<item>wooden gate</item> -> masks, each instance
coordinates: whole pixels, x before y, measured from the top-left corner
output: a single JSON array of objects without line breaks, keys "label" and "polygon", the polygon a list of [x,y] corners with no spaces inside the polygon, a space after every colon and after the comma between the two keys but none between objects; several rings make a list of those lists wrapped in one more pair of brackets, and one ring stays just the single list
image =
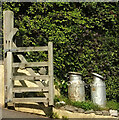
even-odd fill
[{"label": "wooden gate", "polygon": [[[5,82],[5,103],[27,102],[39,102],[48,103],[49,106],[53,106],[54,104],[54,91],[53,72],[53,45],[51,41],[50,43],[49,41],[48,46],[36,47],[17,47],[15,43],[13,41],[13,37],[16,33],[19,30],[16,28],[14,28],[14,15],[12,11],[4,11],[3,14],[4,35],[4,53],[5,51],[4,58],[4,62],[5,70],[4,68],[5,74],[4,72]],[[40,62],[27,62],[27,61],[23,55],[20,53],[25,52],[29,52],[31,51],[33,52],[38,51],[48,51],[48,61]],[[38,85],[38,87],[23,87],[25,86],[19,87],[15,87],[15,81],[18,80],[21,82],[22,82],[25,80],[30,81]],[[24,93],[26,92],[33,92],[33,93],[37,92],[42,93],[42,97],[41,95],[34,97],[33,96],[29,97],[19,97],[14,95],[17,93]],[[35,72],[32,68],[33,67],[40,67],[42,70],[42,67],[46,67],[47,66],[48,68],[48,73],[46,74],[40,74]],[[31,75],[18,74],[15,68],[25,68],[30,74]],[[17,53],[17,57],[19,58],[21,62],[14,62],[14,58],[12,54]],[[43,84],[42,80],[47,81],[48,81],[46,86]]]}]

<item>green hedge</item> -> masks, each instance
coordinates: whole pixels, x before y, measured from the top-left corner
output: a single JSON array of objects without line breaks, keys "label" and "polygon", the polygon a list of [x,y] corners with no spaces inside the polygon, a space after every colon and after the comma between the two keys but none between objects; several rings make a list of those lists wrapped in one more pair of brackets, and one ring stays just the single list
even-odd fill
[{"label": "green hedge", "polygon": [[[66,76],[69,71],[75,71],[83,73],[83,78],[86,83],[90,83],[92,81],[91,76],[91,72],[95,72],[105,77],[106,86],[107,98],[112,99],[119,100],[119,85],[118,66],[119,68],[118,59],[118,51],[119,47],[117,43],[117,36],[119,32],[118,30],[119,26],[118,21],[118,15],[119,13],[117,9],[117,3],[74,3],[68,2],[64,3],[60,2],[54,3],[32,3],[3,3],[3,10],[8,10],[8,9],[13,11],[15,15],[15,27],[19,28],[19,31],[16,36],[17,41],[23,42],[22,46],[36,46],[47,45],[48,41],[52,41],[54,45],[53,47],[54,53],[54,69],[55,83],[61,90],[63,94],[67,93],[67,82],[68,80]],[[38,60],[40,58],[39,55],[35,58],[33,53],[29,53],[25,55],[29,58],[33,56],[33,60]],[[44,58],[45,56],[43,53],[42,55]],[[57,83],[60,82],[60,84]],[[88,94],[87,97],[88,99]]]}]

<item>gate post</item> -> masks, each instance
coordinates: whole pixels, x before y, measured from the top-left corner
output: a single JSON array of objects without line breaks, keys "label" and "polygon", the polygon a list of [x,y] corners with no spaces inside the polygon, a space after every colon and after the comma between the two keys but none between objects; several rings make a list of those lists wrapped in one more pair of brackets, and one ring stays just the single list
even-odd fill
[{"label": "gate post", "polygon": [[4,35],[3,33],[4,37],[4,53],[5,51],[4,56],[4,75],[5,91],[5,100],[6,104],[8,102],[12,102],[13,95],[12,92],[13,83],[12,83],[13,81],[12,80],[13,68],[12,70],[13,56],[11,51],[10,51],[12,48],[13,43],[12,39],[14,35],[17,31],[19,29],[15,28],[14,27],[14,13],[12,11],[6,10],[8,11],[3,11],[3,27]]},{"label": "gate post", "polygon": [[[2,61],[0,61],[0,107],[5,107],[4,106],[4,67],[2,63]],[[2,108],[0,108],[0,109],[1,109]]]},{"label": "gate post", "polygon": [[[4,52],[6,52],[5,54],[4,57],[4,73],[5,87],[5,102],[9,100],[7,99],[10,98],[11,94],[11,90],[7,87],[10,87],[11,83],[12,83],[10,79],[12,77],[10,77],[11,75],[11,67],[10,67],[12,60],[11,62],[12,54],[11,52],[7,52],[5,51],[10,48],[11,41],[8,41],[9,38],[8,37],[13,27],[13,22],[14,24],[13,19],[14,16],[12,11],[3,11],[3,22],[4,36]],[[9,75],[10,78],[8,78]]]}]

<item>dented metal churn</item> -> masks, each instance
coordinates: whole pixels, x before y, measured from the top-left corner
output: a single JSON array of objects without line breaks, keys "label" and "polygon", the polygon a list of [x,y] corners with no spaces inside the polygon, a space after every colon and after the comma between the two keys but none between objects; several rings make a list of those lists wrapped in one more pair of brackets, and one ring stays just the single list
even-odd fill
[{"label": "dented metal churn", "polygon": [[93,103],[94,103],[102,107],[105,107],[106,103],[106,91],[105,82],[103,81],[103,77],[101,75],[94,73],[92,73],[94,81],[93,80],[93,84],[91,84],[91,96]]},{"label": "dented metal churn", "polygon": [[74,101],[85,101],[85,91],[84,84],[85,84],[83,80],[82,82],[82,77],[81,73],[75,72],[69,72],[69,78],[70,80],[68,86],[68,95],[69,99],[73,100]]}]

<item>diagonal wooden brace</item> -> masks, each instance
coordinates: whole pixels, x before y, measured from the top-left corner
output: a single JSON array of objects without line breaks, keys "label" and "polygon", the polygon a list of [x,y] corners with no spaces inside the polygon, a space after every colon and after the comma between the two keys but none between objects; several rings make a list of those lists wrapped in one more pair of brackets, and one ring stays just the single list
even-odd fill
[{"label": "diagonal wooden brace", "polygon": [[[17,55],[18,57],[21,61],[21,62],[26,63],[27,63],[27,62],[23,55],[19,54],[21,55]],[[28,69],[28,71],[32,76],[36,76],[36,75],[33,69],[31,68],[26,68],[27,71]],[[43,88],[45,86],[40,82],[42,81],[36,81],[35,82],[39,87]],[[16,43],[13,43],[13,47],[16,48],[18,47],[14,44]],[[47,98],[47,93],[45,93],[44,94]],[[33,82],[34,82],[34,81],[30,81]],[[40,75],[40,74],[39,73],[39,75]]]}]

